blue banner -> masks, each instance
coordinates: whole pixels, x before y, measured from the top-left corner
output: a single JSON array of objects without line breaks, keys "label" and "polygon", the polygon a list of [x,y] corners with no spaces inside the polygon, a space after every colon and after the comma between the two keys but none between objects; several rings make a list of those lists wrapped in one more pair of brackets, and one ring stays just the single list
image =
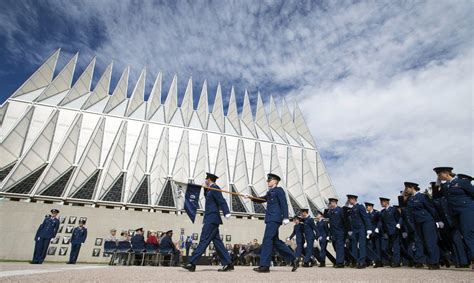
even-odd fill
[{"label": "blue banner", "polygon": [[188,184],[187,187],[185,195],[184,208],[189,217],[192,222],[193,223],[194,223],[196,215],[197,208],[199,207],[199,193],[200,195],[201,186],[200,185],[192,184]]}]

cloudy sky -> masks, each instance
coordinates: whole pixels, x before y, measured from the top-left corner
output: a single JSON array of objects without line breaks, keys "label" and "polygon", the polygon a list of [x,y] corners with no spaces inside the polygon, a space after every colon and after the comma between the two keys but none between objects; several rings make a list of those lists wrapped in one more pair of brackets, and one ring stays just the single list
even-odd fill
[{"label": "cloudy sky", "polygon": [[[131,65],[131,82],[135,81],[142,68],[147,68],[148,78],[154,78],[160,70],[164,74],[163,88],[168,87],[174,74],[178,75],[181,98],[188,78],[192,75],[196,104],[202,82],[207,79],[211,102],[218,82],[222,84],[224,96],[227,100],[231,86],[235,86],[239,106],[245,89],[249,90],[252,103],[256,101],[258,90],[267,103],[271,94],[277,101],[298,102],[324,159],[334,185],[340,196],[350,192],[359,194],[363,200],[372,200],[381,195],[394,198],[405,180],[417,182],[424,187],[435,178],[431,168],[440,165],[451,165],[459,172],[474,175],[473,152],[473,105],[474,2],[461,0],[441,1],[197,1],[13,1],[2,1],[0,16],[0,104],[59,46],[63,50],[58,67],[62,67],[75,52],[79,51],[78,71],[82,71],[94,55],[98,58],[95,82],[109,62],[114,59],[113,87],[125,66]],[[152,79],[148,79],[147,92],[151,90]]]}]

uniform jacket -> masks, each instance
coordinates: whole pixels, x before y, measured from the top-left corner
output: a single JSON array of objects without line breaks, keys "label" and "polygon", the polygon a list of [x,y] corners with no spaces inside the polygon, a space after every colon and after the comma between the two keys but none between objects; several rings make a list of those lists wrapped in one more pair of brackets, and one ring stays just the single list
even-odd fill
[{"label": "uniform jacket", "polygon": [[59,219],[57,218],[50,217],[46,217],[43,222],[39,227],[36,234],[35,239],[36,240],[39,238],[54,238],[56,235],[60,225]]},{"label": "uniform jacket", "polygon": [[354,230],[372,230],[372,225],[370,222],[368,215],[364,206],[360,204],[355,204],[352,208],[347,211],[347,215],[345,215],[349,218],[348,221],[350,221],[351,227]]},{"label": "uniform jacket", "polygon": [[381,210],[381,215],[378,226],[378,229],[385,233],[389,235],[393,235],[397,233],[399,229],[395,228],[398,223],[399,225],[400,215],[397,209],[391,206]]},{"label": "uniform jacket", "polygon": [[327,221],[323,220],[321,220],[316,222],[316,235],[318,239],[320,237],[325,240],[329,235],[329,229]]},{"label": "uniform jacket", "polygon": [[292,234],[287,238],[291,239],[296,236],[296,240],[298,243],[302,243],[304,240],[303,236],[304,230],[304,225],[300,223],[301,224],[295,224],[293,230]]},{"label": "uniform jacket", "polygon": [[79,244],[84,243],[87,237],[87,228],[83,226],[82,228],[80,227],[75,227],[72,233],[71,242],[71,244]]},{"label": "uniform jacket", "polygon": [[344,217],[343,209],[341,207],[337,206],[337,207],[325,210],[324,216],[329,219],[330,232],[332,236],[342,236],[348,230],[349,226],[349,225]]},{"label": "uniform jacket", "polygon": [[428,221],[433,221],[437,222],[441,220],[440,219],[437,213],[431,200],[424,194],[418,192],[408,198],[407,207],[409,209],[410,213],[413,217],[414,223],[422,223]]},{"label": "uniform jacket", "polygon": [[[205,190],[205,198],[206,196],[205,209],[203,223],[206,224],[223,224],[220,214],[221,209],[225,215],[229,214],[230,212],[228,205],[221,192],[212,190]],[[216,184],[213,184],[209,187],[220,189]]]},{"label": "uniform jacket", "polygon": [[160,250],[171,250],[175,251],[177,250],[175,245],[172,241],[172,238],[169,236],[164,236],[160,242]]},{"label": "uniform jacket", "polygon": [[465,210],[470,210],[474,209],[474,188],[469,180],[465,180],[454,177],[451,181],[446,183],[442,185],[442,194],[446,197],[451,214],[456,215]]},{"label": "uniform jacket", "polygon": [[316,235],[316,233],[315,235],[317,229],[313,218],[311,216],[307,216],[304,220],[304,235],[307,242],[315,239]]},{"label": "uniform jacket", "polygon": [[265,223],[273,222],[277,223],[282,224],[283,219],[288,219],[288,206],[285,193],[282,187],[276,187],[268,190],[266,195],[262,197],[265,201],[255,201],[260,203],[263,202],[267,202],[267,205],[265,217]]}]

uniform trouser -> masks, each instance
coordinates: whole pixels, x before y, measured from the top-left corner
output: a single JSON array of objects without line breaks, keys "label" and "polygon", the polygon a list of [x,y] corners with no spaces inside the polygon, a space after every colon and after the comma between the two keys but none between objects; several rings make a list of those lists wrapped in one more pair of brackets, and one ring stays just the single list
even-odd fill
[{"label": "uniform trouser", "polygon": [[455,251],[456,263],[460,265],[465,265],[469,263],[463,241],[462,240],[460,231],[457,229],[452,229],[450,232],[452,236],[452,240],[454,251]]},{"label": "uniform trouser", "polygon": [[380,248],[380,237],[376,235],[374,236],[372,236],[367,242],[366,246],[366,250],[367,258],[372,261],[377,263],[381,261]]},{"label": "uniform trouser", "polygon": [[306,238],[306,245],[307,245],[305,249],[305,254],[304,261],[305,263],[309,263],[313,254],[314,246],[314,239],[310,238]]},{"label": "uniform trouser", "polygon": [[336,264],[344,264],[344,260],[345,256],[344,251],[344,235],[342,234],[340,235],[333,235],[333,242],[332,242],[334,250],[335,250],[336,254]]},{"label": "uniform trouser", "polygon": [[415,233],[413,239],[414,237],[414,243],[413,243],[415,248],[414,253],[414,259],[415,263],[424,263],[425,260],[423,243],[422,239]]},{"label": "uniform trouser", "polygon": [[298,241],[298,239],[296,245],[297,243],[296,249],[294,255],[297,258],[301,257],[303,249],[304,243],[303,239]]},{"label": "uniform trouser", "polygon": [[366,231],[363,229],[359,229],[353,231],[351,247],[351,251],[353,255],[357,260],[358,265],[359,264],[365,264],[366,256]]},{"label": "uniform trouser", "polygon": [[70,254],[69,263],[71,263],[75,264],[77,260],[81,246],[80,242],[79,244],[71,244],[71,249]]},{"label": "uniform trouser", "polygon": [[322,237],[320,241],[319,239],[320,251],[320,261],[321,263],[325,263],[326,258],[327,246],[327,241],[325,237],[323,239]]},{"label": "uniform trouser", "polygon": [[474,209],[468,207],[458,214],[452,217],[458,223],[459,229],[461,233],[466,244],[470,260],[474,262]]},{"label": "uniform trouser", "polygon": [[427,254],[426,263],[429,264],[438,264],[440,255],[438,244],[437,245],[438,239],[438,232],[434,220],[431,220],[415,224],[415,231],[419,238],[423,240],[425,244]]},{"label": "uniform trouser", "polygon": [[227,265],[231,263],[231,259],[229,254],[220,238],[219,229],[219,224],[210,223],[212,224],[204,224],[202,229],[201,236],[199,243],[197,247],[194,251],[189,261],[190,264],[195,264],[202,255],[210,243],[213,242],[216,251],[222,265]]},{"label": "uniform trouser", "polygon": [[37,263],[43,263],[44,259],[45,259],[50,242],[51,238],[38,238],[40,239],[36,241],[35,246],[33,258],[32,262]]},{"label": "uniform trouser", "polygon": [[389,235],[388,238],[388,249],[390,255],[391,253],[391,262],[396,265],[400,264],[400,236],[398,232],[397,232],[392,235]]},{"label": "uniform trouser", "polygon": [[280,255],[284,257],[288,261],[294,261],[295,257],[289,247],[285,245],[285,243],[278,238],[278,235],[280,224],[275,222],[267,222],[266,225],[263,239],[261,247],[260,262],[260,266],[265,267],[269,267],[271,262],[271,257],[273,248],[275,248]]}]

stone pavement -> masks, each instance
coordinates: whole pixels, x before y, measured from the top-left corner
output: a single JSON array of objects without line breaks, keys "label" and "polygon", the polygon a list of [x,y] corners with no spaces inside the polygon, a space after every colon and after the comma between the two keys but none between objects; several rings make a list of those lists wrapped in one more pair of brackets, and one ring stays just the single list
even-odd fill
[{"label": "stone pavement", "polygon": [[259,274],[252,271],[252,267],[237,266],[234,271],[225,273],[217,272],[218,266],[197,266],[196,272],[192,273],[179,267],[117,266],[82,264],[72,265],[49,263],[41,265],[31,265],[27,263],[15,263],[1,262],[0,267],[0,282],[117,282],[251,282],[430,282],[474,282],[474,271],[470,269],[444,269],[433,271],[425,269],[399,268],[395,269],[389,268],[369,268],[361,270],[349,268],[335,269],[331,267],[321,268],[316,267],[310,268],[300,268],[292,274],[289,267],[276,267],[268,274]]}]

